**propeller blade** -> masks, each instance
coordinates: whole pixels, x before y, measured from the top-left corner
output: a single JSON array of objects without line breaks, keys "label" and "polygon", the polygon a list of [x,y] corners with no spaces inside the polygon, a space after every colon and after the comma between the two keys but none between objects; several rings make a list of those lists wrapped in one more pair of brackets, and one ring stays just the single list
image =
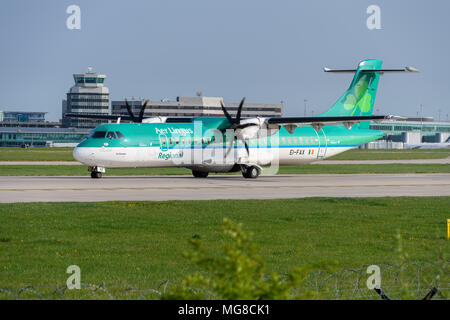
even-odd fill
[{"label": "propeller blade", "polygon": [[248,142],[244,140],[244,145],[248,155],[249,155],[249,147],[247,143]]},{"label": "propeller blade", "polygon": [[127,99],[126,98],[124,99],[127,110],[132,120],[132,122],[136,122],[136,119],[133,113],[129,104],[128,103]]},{"label": "propeller blade", "polygon": [[239,124],[240,123],[242,107],[243,107],[245,100],[245,96],[241,101],[238,108],[235,122],[237,123],[235,124]]},{"label": "propeller blade", "polygon": [[230,115],[225,108],[225,107],[222,101],[220,101],[221,107],[223,112],[227,119],[230,123],[230,125],[233,125],[234,124],[234,120],[233,119]]},{"label": "propeller blade", "polygon": [[226,159],[233,148],[234,146],[235,140],[236,140],[238,139],[234,136],[232,140],[231,138],[231,142],[228,148],[227,147],[227,151],[225,155],[225,157]]},{"label": "propeller blade", "polygon": [[141,123],[142,123],[143,118],[146,106],[149,101],[147,98],[144,102],[144,103],[141,108],[139,115],[138,122]]}]

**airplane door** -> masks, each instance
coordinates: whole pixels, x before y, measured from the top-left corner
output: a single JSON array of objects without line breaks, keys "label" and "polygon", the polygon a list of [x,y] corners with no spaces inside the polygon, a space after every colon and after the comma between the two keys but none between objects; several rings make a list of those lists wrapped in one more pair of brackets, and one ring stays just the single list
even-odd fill
[{"label": "airplane door", "polygon": [[160,134],[159,137],[160,143],[160,147],[161,151],[168,151],[168,140],[166,135],[164,134]]},{"label": "airplane door", "polygon": [[325,157],[327,149],[327,137],[322,127],[321,130],[318,132],[316,132],[318,137],[319,143],[317,157],[318,159],[322,159]]}]

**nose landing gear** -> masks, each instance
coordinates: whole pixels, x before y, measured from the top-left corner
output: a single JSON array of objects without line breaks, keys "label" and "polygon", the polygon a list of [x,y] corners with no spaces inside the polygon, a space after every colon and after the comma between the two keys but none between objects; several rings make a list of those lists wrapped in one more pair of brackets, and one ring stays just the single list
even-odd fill
[{"label": "nose landing gear", "polygon": [[92,173],[91,171],[91,178],[100,178],[102,177],[102,173],[101,172],[97,172],[93,171]]},{"label": "nose landing gear", "polygon": [[105,168],[101,167],[94,167],[90,166],[89,168],[88,166],[88,171],[91,172],[91,178],[97,179],[102,178],[102,173],[104,173],[106,171]]}]

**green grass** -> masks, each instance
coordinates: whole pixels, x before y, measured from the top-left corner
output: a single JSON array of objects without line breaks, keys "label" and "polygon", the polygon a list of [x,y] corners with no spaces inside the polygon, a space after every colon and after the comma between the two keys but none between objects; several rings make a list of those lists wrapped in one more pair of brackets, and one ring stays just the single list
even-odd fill
[{"label": "green grass", "polygon": [[[421,159],[435,159],[450,157],[450,149],[438,149],[428,150],[424,149],[404,150],[373,150],[353,149],[331,158],[331,160],[398,160]],[[45,147],[21,149],[23,148],[5,148],[0,148],[0,161],[74,161],[72,154],[73,148],[43,148]]]},{"label": "green grass", "polygon": [[[280,167],[279,174],[337,174],[368,173],[450,173],[450,164],[372,164],[368,165],[356,164],[342,164],[318,165],[304,164],[306,165],[288,166],[284,166]],[[87,176],[89,173],[86,166],[76,165],[5,165],[0,167],[0,176]],[[130,169],[107,169],[104,176],[113,175],[191,175],[191,171],[183,168],[132,168]],[[239,172],[234,174],[240,174]]]},{"label": "green grass", "polygon": [[440,159],[450,157],[450,149],[411,149],[403,150],[389,149],[373,150],[357,149],[352,149],[328,159],[330,160],[401,160],[424,159]]},{"label": "green grass", "polygon": [[0,161],[74,161],[72,153],[74,148],[54,148],[46,147],[26,148],[2,147],[0,150]]},{"label": "green grass", "polygon": [[[402,236],[404,252],[408,253],[410,261],[437,261],[444,254],[448,255],[450,242],[446,239],[446,219],[450,217],[450,197],[399,197],[395,198],[312,198],[306,199],[137,202],[0,204],[0,287],[19,288],[30,285],[64,285],[68,276],[65,272],[67,267],[74,264],[80,266],[83,283],[125,283],[135,285],[142,289],[156,287],[164,280],[178,280],[198,270],[182,258],[182,252],[189,249],[188,240],[194,238],[202,238],[208,251],[217,253],[224,240],[220,227],[224,216],[244,224],[244,229],[253,233],[261,255],[267,262],[268,271],[286,272],[295,266],[323,261],[339,261],[340,268],[359,267],[366,265],[386,263],[398,263],[397,243],[396,236],[399,231]],[[448,281],[448,274],[443,274],[440,282]]]}]

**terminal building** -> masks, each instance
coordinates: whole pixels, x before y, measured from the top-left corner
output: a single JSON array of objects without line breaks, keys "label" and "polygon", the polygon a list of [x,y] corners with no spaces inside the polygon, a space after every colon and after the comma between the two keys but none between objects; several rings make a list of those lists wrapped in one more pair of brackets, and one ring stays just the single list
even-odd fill
[{"label": "terminal building", "polygon": [[61,128],[61,122],[50,122],[46,121],[45,117],[47,113],[45,112],[0,111],[0,147],[18,147],[31,146],[35,147],[50,146],[74,146],[89,134],[90,129],[76,128]]},{"label": "terminal building", "polygon": [[73,128],[47,128],[25,127],[0,127],[0,147],[42,147],[46,146],[50,147],[54,146],[57,147],[72,147],[86,138],[90,130]]},{"label": "terminal building", "polygon": [[450,122],[435,122],[433,118],[409,118],[401,121],[395,120],[386,120],[379,123],[371,123],[370,128],[371,129],[383,131],[384,134],[382,139],[362,146],[362,148],[393,149],[401,149],[428,143],[431,148],[432,144],[443,143],[448,143],[450,136]]},{"label": "terminal building", "polygon": [[77,74],[73,74],[75,84],[72,86],[67,94],[67,99],[62,101],[62,123],[63,127],[85,128],[94,128],[103,123],[99,120],[94,120],[78,118],[72,118],[64,117],[65,113],[82,113],[109,114],[109,89],[104,84],[106,77],[104,74],[98,74],[93,71],[91,67],[86,73]]},{"label": "terminal building", "polygon": [[[177,97],[175,101],[164,100],[160,101],[148,101],[144,115],[147,117],[158,116],[167,117],[165,116],[176,117],[224,117],[220,102],[225,104],[227,109],[232,115],[237,112],[239,102],[236,103],[224,102],[222,97],[208,97],[197,96],[193,97]],[[283,104],[272,104],[250,103],[245,103],[242,109],[242,117],[281,117],[283,114]],[[112,101],[112,115],[129,115],[124,101]],[[128,102],[134,114],[138,114],[144,101],[141,100],[137,101],[129,100]]]},{"label": "terminal building", "polygon": [[0,122],[12,123],[35,122],[45,122],[45,116],[47,112],[40,112],[18,111],[1,111],[0,109]]}]

